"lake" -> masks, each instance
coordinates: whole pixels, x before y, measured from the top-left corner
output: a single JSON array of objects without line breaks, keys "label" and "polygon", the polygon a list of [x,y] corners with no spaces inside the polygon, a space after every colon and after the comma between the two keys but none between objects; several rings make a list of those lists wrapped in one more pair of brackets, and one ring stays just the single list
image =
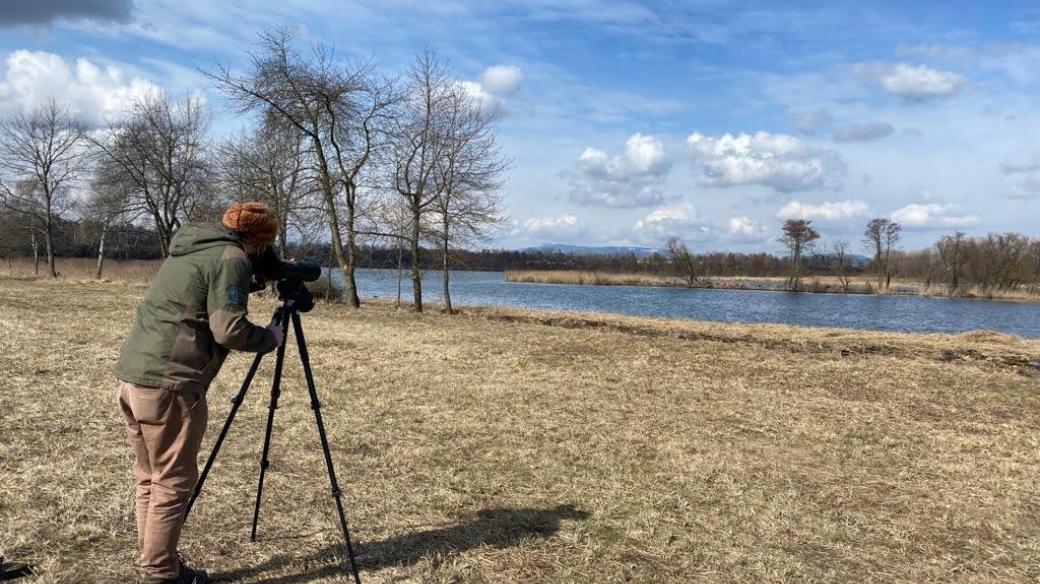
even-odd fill
[{"label": "lake", "polygon": [[[505,282],[504,272],[457,271],[451,274],[453,303],[457,305],[508,306],[539,310],[560,310],[745,323],[775,323],[812,326],[911,332],[960,332],[986,329],[1014,334],[1029,338],[1040,338],[1040,304],[910,296],[889,296],[799,293],[765,291],[619,286],[588,286]],[[395,270],[363,269],[357,273],[359,293],[362,299],[371,298],[394,299],[397,291],[397,274]],[[435,302],[441,301],[441,273],[430,271],[423,278],[424,301]],[[406,278],[402,285],[402,298],[406,303],[411,301],[410,280]],[[333,280],[343,281],[336,269]]]}]

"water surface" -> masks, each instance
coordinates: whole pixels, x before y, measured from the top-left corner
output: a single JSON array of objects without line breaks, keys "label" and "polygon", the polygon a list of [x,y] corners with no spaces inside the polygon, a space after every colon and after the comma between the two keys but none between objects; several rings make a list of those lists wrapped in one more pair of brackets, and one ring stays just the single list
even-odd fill
[{"label": "water surface", "polygon": [[[975,330],[992,330],[1040,339],[1040,304],[998,301],[923,297],[798,293],[766,291],[624,286],[589,286],[506,282],[503,272],[451,272],[452,298],[454,305],[508,306],[539,310],[561,310],[746,323],[770,323],[907,332],[961,332]],[[395,298],[397,293],[397,274],[395,270],[364,269],[357,271],[360,298]],[[442,300],[440,272],[426,272],[423,281],[424,299],[431,302]],[[410,303],[411,287],[407,275],[401,287],[403,300]],[[333,278],[342,280],[337,269]]]}]

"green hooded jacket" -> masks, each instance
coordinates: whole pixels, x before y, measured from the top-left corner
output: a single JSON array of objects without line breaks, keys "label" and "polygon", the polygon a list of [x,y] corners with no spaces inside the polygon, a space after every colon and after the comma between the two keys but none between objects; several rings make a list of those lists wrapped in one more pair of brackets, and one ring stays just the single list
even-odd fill
[{"label": "green hooded jacket", "polygon": [[277,347],[273,333],[248,321],[247,305],[253,267],[238,236],[220,225],[188,224],[179,229],[171,241],[170,256],[165,260],[138,308],[135,322],[123,346],[116,369],[116,378],[139,385],[204,394],[230,351],[267,352]]}]

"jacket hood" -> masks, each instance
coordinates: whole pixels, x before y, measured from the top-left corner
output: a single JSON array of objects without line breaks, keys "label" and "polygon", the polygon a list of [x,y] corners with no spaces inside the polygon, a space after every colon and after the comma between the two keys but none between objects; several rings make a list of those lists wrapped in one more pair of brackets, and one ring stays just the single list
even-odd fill
[{"label": "jacket hood", "polygon": [[171,242],[170,251],[171,256],[182,256],[210,248],[220,246],[233,245],[242,248],[243,244],[238,236],[221,225],[211,224],[188,224],[181,227],[175,234]]}]

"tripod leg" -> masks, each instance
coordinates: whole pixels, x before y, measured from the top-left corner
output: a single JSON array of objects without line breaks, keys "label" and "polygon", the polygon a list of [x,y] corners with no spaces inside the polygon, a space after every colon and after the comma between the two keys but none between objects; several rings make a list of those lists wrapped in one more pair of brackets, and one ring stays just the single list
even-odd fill
[{"label": "tripod leg", "polygon": [[311,407],[314,413],[321,444],[331,486],[332,494],[336,504],[340,525],[348,552],[349,566],[356,584],[361,584],[355,555],[348,529],[346,517],[341,498],[342,494],[339,487],[334,468],[329,445],[320,409],[321,408],[311,368],[307,349],[299,313],[294,311],[291,317],[311,402]]},{"label": "tripod leg", "polygon": [[[270,444],[273,428],[273,420],[278,404],[286,344],[284,340],[277,350],[275,368],[273,376],[269,410],[261,459],[259,479],[250,539],[252,543],[256,541],[257,526],[266,471],[269,465],[269,454]],[[282,315],[281,325],[288,325],[289,313],[295,313],[291,308],[287,308]]]},{"label": "tripod leg", "polygon": [[185,521],[196,500],[200,494],[203,486],[215,461],[217,455],[221,447],[262,359],[263,354],[257,354],[238,392],[231,400],[232,406],[210,454],[197,481],[192,494],[187,504],[184,515]]}]

